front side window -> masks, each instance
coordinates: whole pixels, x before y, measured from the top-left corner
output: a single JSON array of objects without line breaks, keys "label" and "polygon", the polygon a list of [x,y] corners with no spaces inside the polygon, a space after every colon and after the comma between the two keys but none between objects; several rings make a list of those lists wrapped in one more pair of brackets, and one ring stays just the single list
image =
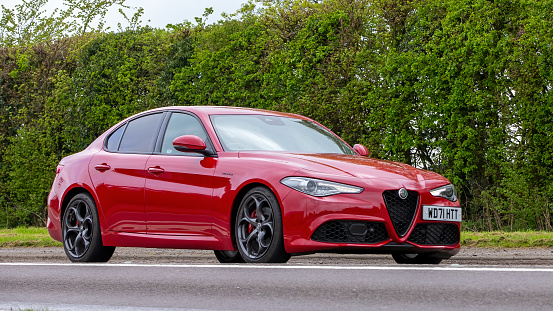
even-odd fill
[{"label": "front side window", "polygon": [[221,143],[226,151],[274,151],[304,153],[319,153],[356,154],[349,146],[333,134],[317,124],[311,121],[285,117],[256,115],[212,115],[211,120]]},{"label": "front side window", "polygon": [[194,116],[182,113],[173,113],[170,118],[164,136],[161,149],[161,154],[183,154],[175,149],[172,144],[174,139],[180,136],[187,135],[193,135],[197,136],[203,140],[207,143],[207,135],[204,129],[199,120],[194,117]]},{"label": "front side window", "polygon": [[119,148],[119,152],[133,152],[142,153],[151,152],[153,147],[154,139],[157,135],[157,130],[163,116],[163,113],[156,113],[137,118],[129,122],[123,135]]}]

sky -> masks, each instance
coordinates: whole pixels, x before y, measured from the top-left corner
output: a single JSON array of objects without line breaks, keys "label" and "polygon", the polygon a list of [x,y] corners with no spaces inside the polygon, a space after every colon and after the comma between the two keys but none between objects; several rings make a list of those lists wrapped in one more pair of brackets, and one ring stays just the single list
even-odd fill
[{"label": "sky", "polygon": [[[212,7],[214,12],[209,18],[208,23],[212,23],[221,19],[221,12],[233,13],[241,7],[242,3],[248,2],[245,0],[127,0],[125,4],[132,7],[140,7],[144,8],[144,15],[142,16],[143,26],[148,25],[155,28],[163,28],[168,24],[176,24],[188,20],[195,23],[195,17],[201,17],[205,8]],[[119,13],[117,9],[112,9],[108,14],[106,18],[106,26],[111,27],[111,30],[116,30],[118,22],[125,23],[124,19]],[[63,0],[49,0],[45,9],[49,12],[57,7],[63,8]],[[13,8],[17,4],[21,3],[21,0],[0,0],[0,4],[8,8]]]}]

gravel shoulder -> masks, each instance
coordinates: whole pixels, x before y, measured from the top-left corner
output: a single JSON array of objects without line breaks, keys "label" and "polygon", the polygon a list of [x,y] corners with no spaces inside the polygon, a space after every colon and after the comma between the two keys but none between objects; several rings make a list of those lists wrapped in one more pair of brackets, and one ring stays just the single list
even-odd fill
[{"label": "gravel shoulder", "polygon": [[[461,249],[460,253],[448,260],[443,261],[441,265],[520,265],[553,266],[553,248],[496,249],[486,248],[466,247]],[[109,263],[164,264],[214,264],[218,263],[212,251],[195,250],[126,248],[118,248]],[[390,255],[324,254],[293,256],[288,263],[292,265],[359,265],[382,264],[396,264]],[[0,262],[30,262],[63,263],[69,262],[62,247],[49,247],[47,248],[0,248]]]}]

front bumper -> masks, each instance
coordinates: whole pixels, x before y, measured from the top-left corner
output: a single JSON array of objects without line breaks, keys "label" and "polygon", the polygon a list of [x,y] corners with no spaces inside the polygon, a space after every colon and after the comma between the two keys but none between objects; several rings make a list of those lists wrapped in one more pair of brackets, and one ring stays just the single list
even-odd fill
[{"label": "front bumper", "polygon": [[[458,253],[460,246],[460,223],[455,222],[427,221],[422,220],[422,205],[459,206],[458,202],[451,202],[441,198],[435,198],[428,191],[419,190],[410,192],[418,194],[418,198],[413,204],[412,212],[402,219],[409,219],[407,224],[399,223],[397,215],[392,217],[393,212],[389,212],[382,192],[368,192],[356,195],[339,195],[317,198],[293,191],[283,201],[283,214],[285,247],[287,252],[293,254],[300,254],[322,252],[347,253],[373,253],[377,254],[404,253],[435,253],[436,257],[448,258]],[[342,232],[331,234],[321,233],[321,227],[326,233],[330,223],[335,230]]]}]

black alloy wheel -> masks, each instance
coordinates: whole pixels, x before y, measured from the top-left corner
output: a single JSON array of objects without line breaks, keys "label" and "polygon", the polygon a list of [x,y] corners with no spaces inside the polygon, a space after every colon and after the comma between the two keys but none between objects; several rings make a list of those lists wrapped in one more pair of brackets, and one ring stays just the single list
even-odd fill
[{"label": "black alloy wheel", "polygon": [[80,193],[73,197],[65,210],[62,221],[63,243],[64,249],[67,256],[72,262],[105,262],[110,259],[116,247],[109,247],[103,246],[102,242],[97,210],[94,201],[90,195],[84,193]]},{"label": "black alloy wheel", "polygon": [[274,194],[268,189],[264,187],[255,187],[244,196],[238,209],[235,226],[235,234],[236,244],[239,252],[244,261],[250,263],[283,263],[288,261],[290,255],[285,252],[283,239],[282,218],[279,204]]},{"label": "black alloy wheel", "polygon": [[399,264],[439,264],[444,259],[437,257],[436,257],[430,254],[423,254],[425,253],[417,254],[407,254],[395,253],[393,254],[392,255],[393,259]]},{"label": "black alloy wheel", "polygon": [[214,252],[217,259],[220,263],[243,263],[245,262],[238,251],[234,251],[224,250],[223,251],[219,250],[215,250]]}]

